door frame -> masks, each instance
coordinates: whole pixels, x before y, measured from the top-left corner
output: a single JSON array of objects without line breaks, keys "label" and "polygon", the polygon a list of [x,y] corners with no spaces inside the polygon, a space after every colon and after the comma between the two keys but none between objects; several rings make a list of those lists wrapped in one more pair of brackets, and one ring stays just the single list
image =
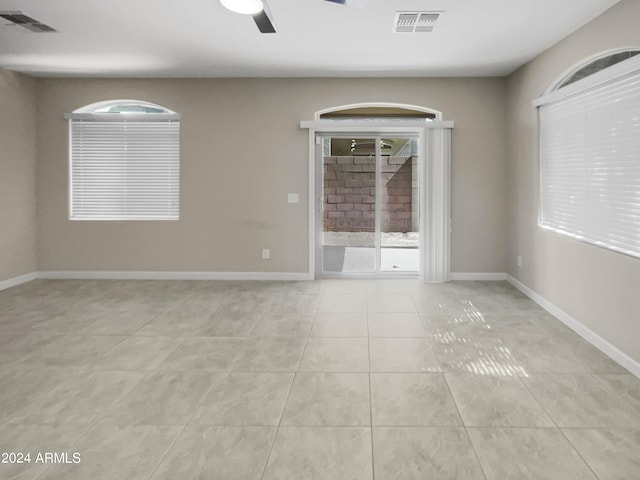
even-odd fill
[{"label": "door frame", "polygon": [[[454,125],[452,121],[400,121],[320,120],[300,122],[300,127],[309,131],[308,171],[309,175],[308,194],[309,220],[309,279],[317,279],[316,256],[317,241],[316,234],[316,227],[318,219],[317,164],[317,155],[322,156],[322,143],[320,137],[347,135],[378,136],[409,135],[418,137],[420,148],[420,237],[419,246],[420,254],[419,279],[434,282],[448,281],[450,276],[449,246],[450,242],[450,166],[450,132]],[[351,274],[364,278],[371,277],[371,274]],[[434,132],[441,132],[446,135],[435,135]]]}]

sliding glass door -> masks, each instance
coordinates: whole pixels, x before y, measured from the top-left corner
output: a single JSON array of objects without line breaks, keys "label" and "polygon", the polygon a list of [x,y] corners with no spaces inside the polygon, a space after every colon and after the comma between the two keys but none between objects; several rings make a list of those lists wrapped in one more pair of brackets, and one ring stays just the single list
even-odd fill
[{"label": "sliding glass door", "polygon": [[316,269],[322,276],[417,275],[419,268],[419,174],[418,141],[417,137],[392,134],[388,135],[340,135],[319,137],[319,152],[316,171],[318,199]]}]

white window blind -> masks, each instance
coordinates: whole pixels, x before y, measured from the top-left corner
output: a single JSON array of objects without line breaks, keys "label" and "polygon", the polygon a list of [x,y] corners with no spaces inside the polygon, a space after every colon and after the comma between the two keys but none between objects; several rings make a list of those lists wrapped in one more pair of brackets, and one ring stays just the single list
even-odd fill
[{"label": "white window blind", "polygon": [[[640,62],[637,67],[606,81],[591,82],[590,88],[581,88],[579,83],[569,96],[560,96],[561,89],[554,93],[552,102],[540,105],[541,175],[541,226],[613,250],[640,257]],[[599,79],[605,78],[602,70]]]},{"label": "white window blind", "polygon": [[170,220],[179,218],[179,134],[180,124],[178,120],[132,120],[105,116],[106,120],[101,119],[98,113],[84,119],[70,118],[71,154],[71,169],[70,173],[71,189],[71,220]]}]

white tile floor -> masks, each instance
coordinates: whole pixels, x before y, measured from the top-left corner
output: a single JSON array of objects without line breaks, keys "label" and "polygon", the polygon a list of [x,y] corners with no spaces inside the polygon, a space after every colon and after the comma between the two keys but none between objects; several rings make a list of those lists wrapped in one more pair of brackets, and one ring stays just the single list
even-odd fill
[{"label": "white tile floor", "polygon": [[80,452],[81,464],[0,464],[0,479],[148,479],[275,479],[279,480],[324,479],[537,479],[640,479],[640,381],[503,282],[464,282],[434,285],[408,280],[329,280],[310,282],[37,281],[0,292],[0,452]]}]

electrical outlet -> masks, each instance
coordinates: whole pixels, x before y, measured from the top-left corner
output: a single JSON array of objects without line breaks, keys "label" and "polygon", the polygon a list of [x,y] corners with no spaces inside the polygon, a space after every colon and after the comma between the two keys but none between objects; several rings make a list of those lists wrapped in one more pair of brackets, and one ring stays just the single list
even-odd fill
[{"label": "electrical outlet", "polygon": [[522,258],[521,256],[517,256],[517,265],[518,267],[522,267]]},{"label": "electrical outlet", "polygon": [[269,259],[270,257],[270,250],[268,249],[263,249],[262,252],[262,259]]}]

